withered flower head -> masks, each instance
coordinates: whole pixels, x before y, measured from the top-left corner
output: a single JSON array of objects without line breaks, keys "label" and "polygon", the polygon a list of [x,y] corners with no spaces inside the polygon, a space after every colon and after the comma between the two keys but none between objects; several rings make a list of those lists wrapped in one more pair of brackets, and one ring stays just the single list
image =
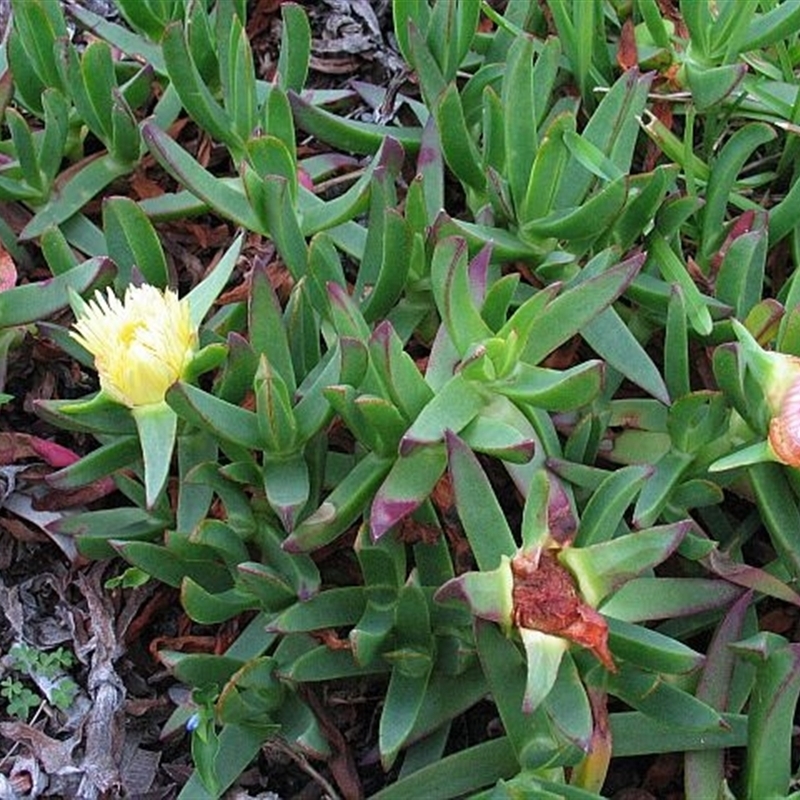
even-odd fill
[{"label": "withered flower head", "polygon": [[548,549],[535,553],[519,553],[511,562],[513,578],[513,622],[518,627],[558,636],[587,648],[611,671],[617,670],[608,647],[608,624],[601,614],[580,599],[572,573],[559,563],[554,553]]}]

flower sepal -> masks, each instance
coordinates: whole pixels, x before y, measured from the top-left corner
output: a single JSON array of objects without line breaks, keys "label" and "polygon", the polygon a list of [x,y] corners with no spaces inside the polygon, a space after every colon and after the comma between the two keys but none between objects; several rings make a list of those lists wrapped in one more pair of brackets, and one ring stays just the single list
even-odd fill
[{"label": "flower sepal", "polygon": [[135,432],[135,426],[128,408],[118,403],[101,390],[90,397],[76,400],[38,400],[34,402],[36,412],[39,417],[67,430],[76,430],[90,433],[131,434]]},{"label": "flower sepal", "polygon": [[468,572],[446,582],[436,593],[435,598],[437,602],[456,600],[466,603],[474,616],[499,624],[506,635],[511,632],[513,621],[513,591],[514,579],[509,556],[502,556],[500,566],[493,570]]},{"label": "flower sepal", "polygon": [[57,401],[57,405],[55,409],[58,413],[62,414],[78,416],[79,415],[88,415],[100,412],[107,412],[113,409],[117,409],[127,416],[126,407],[122,406],[113,398],[107,393],[103,389],[93,394],[83,398],[75,400]]},{"label": "flower sepal", "polygon": [[569,642],[564,638],[532,629],[520,628],[520,634],[527,660],[527,673],[523,703],[523,711],[530,714],[546,699],[555,684],[563,656],[569,647]]},{"label": "flower sepal", "polygon": [[167,480],[177,431],[177,413],[163,400],[162,402],[139,406],[131,410],[138,431],[144,464],[144,473],[146,504],[148,509],[153,507]]},{"label": "flower sepal", "polygon": [[213,343],[203,347],[195,353],[187,363],[181,376],[182,380],[189,383],[194,383],[198,377],[215,369],[222,365],[228,354],[228,345],[220,343]]},{"label": "flower sepal", "polygon": [[776,454],[768,440],[762,440],[752,444],[748,445],[714,461],[709,467],[709,472],[719,472],[760,463],[771,462],[783,463]]},{"label": "flower sepal", "polygon": [[780,414],[786,396],[793,384],[800,379],[800,358],[789,354],[764,350],[744,325],[734,319],[731,323],[740,345],[745,364],[763,390],[765,399],[772,416]]}]

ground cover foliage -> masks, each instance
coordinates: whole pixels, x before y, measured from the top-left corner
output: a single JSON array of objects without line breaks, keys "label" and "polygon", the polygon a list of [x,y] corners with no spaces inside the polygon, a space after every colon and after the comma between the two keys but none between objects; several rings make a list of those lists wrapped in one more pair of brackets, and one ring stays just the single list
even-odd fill
[{"label": "ground cover foliage", "polygon": [[[103,5],[11,0],[12,20],[2,47],[0,169],[0,351],[2,510],[2,796],[220,797],[227,792],[356,798],[593,798],[640,786],[641,797],[794,798],[793,718],[800,685],[796,582],[800,568],[800,251],[798,163],[800,3],[789,0],[533,0],[299,4],[234,0],[121,0]],[[644,779],[624,783],[630,763],[655,765]]]}]

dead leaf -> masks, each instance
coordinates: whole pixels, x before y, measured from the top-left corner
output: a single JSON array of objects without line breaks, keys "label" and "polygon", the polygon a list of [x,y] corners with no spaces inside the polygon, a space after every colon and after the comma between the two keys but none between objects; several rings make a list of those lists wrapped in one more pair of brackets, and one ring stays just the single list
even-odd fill
[{"label": "dead leaf", "polygon": [[50,737],[37,728],[22,721],[0,722],[0,734],[14,741],[20,742],[26,746],[40,763],[47,774],[60,774],[67,771],[71,772],[78,771],[72,759],[72,753],[79,741],[78,734],[74,735],[65,740],[59,740]]},{"label": "dead leaf", "polygon": [[635,29],[633,20],[630,16],[623,25],[621,32],[616,58],[619,65],[625,71],[632,69],[638,65],[638,55],[635,37]]}]

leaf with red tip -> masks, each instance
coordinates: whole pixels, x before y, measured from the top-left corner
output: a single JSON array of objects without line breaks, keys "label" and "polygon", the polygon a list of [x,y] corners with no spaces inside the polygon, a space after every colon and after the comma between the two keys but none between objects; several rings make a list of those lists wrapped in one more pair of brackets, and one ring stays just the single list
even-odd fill
[{"label": "leaf with red tip", "polygon": [[443,446],[428,446],[414,449],[409,455],[403,455],[395,462],[373,501],[370,516],[370,526],[372,538],[376,541],[393,526],[418,508],[429,495],[444,471],[446,464],[446,456]]}]

